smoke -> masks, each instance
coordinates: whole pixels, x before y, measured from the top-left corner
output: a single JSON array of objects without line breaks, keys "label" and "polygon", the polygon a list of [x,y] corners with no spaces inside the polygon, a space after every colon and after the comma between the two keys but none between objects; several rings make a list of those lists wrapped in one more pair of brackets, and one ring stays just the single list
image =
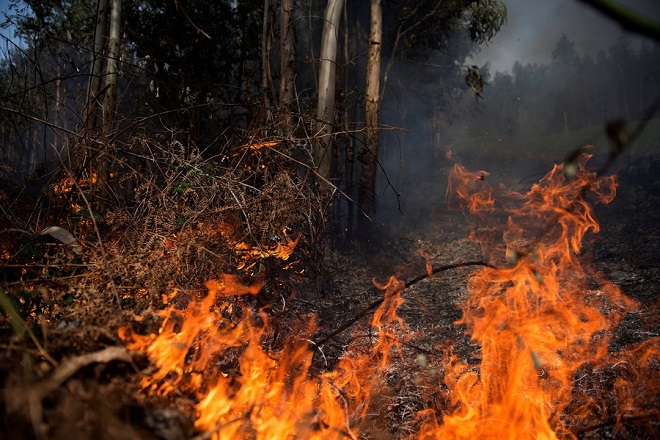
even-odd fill
[{"label": "smoke", "polygon": [[[403,128],[405,131],[385,131],[381,136],[380,160],[384,170],[379,179],[379,218],[385,222],[395,221],[410,227],[424,227],[417,221],[443,205],[447,174],[455,162],[470,169],[490,171],[491,183],[507,189],[522,190],[576,148],[589,144],[594,144],[595,164],[609,149],[603,127],[607,121],[618,118],[636,121],[647,118],[647,110],[660,93],[660,49],[656,42],[626,32],[616,23],[578,0],[535,1],[505,0],[508,10],[508,23],[489,45],[471,51],[464,47],[455,54],[430,54],[425,63],[403,60],[392,70],[381,112],[381,123]],[[484,99],[476,100],[464,83],[465,69],[448,69],[443,67],[463,64],[484,66],[481,71],[488,83],[483,92]],[[621,3],[660,22],[660,2],[629,0]],[[447,46],[455,49],[467,40],[458,35]],[[655,140],[654,151],[660,147]]]},{"label": "smoke", "polygon": [[[489,62],[492,72],[510,72],[516,60],[526,64],[538,63],[545,64],[550,61],[552,49],[563,35],[575,43],[578,54],[593,53],[607,49],[621,37],[629,38],[634,46],[640,46],[642,42],[651,40],[625,32],[619,25],[579,0],[555,0],[551,1],[535,0],[503,0],[507,7],[508,17],[506,26],[495,36],[490,44],[482,46],[481,50],[469,62],[481,66]],[[633,10],[654,21],[660,21],[660,2],[645,0],[624,0],[616,2]]]}]

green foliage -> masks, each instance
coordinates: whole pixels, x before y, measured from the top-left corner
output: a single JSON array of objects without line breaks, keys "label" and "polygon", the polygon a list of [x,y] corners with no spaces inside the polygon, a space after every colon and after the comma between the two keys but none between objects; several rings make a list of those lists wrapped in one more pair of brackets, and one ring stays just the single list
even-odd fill
[{"label": "green foliage", "polygon": [[[506,21],[506,6],[498,0],[453,0],[441,2],[430,2],[423,0],[407,0],[389,5],[385,18],[394,24],[388,26],[386,21],[385,29],[398,29],[405,42],[403,49],[404,55],[413,56],[426,53],[430,50],[444,50],[449,37],[459,28],[466,25],[473,42],[480,43],[490,40]],[[397,32],[392,31],[383,36],[391,41],[397,37]]]},{"label": "green foliage", "polygon": [[465,76],[465,80],[466,84],[470,87],[472,95],[475,99],[482,98],[481,94],[483,90],[486,83],[482,74],[480,70],[477,66],[469,66],[467,75]]},{"label": "green foliage", "polygon": [[479,0],[470,8],[469,15],[469,24],[468,26],[471,39],[475,42],[481,44],[490,41],[506,22],[507,14],[506,6],[501,2],[497,0]]},{"label": "green foliage", "polygon": [[96,9],[96,1],[82,0],[21,0],[18,4],[22,3],[28,6],[31,13],[24,11],[15,17],[17,32],[35,42],[41,38],[46,38],[52,41],[42,41],[46,44],[52,44],[53,40],[83,46],[89,43],[93,37]]},{"label": "green foliage", "polygon": [[192,105],[206,102],[207,98],[214,98],[221,89],[223,99],[235,101],[243,97],[244,91],[237,87],[244,80],[246,61],[259,58],[263,2],[252,0],[233,2],[225,0],[217,1],[190,0],[185,2],[176,2],[160,0],[125,0],[123,8],[127,45],[137,58],[144,60],[144,69],[159,87],[160,96],[157,102],[165,108],[174,108],[184,105]]},{"label": "green foliage", "polygon": [[[461,18],[471,1],[459,0],[452,0],[448,2],[430,2],[423,0],[409,0],[386,5],[383,16],[385,22],[384,27],[385,31],[383,37],[386,47],[392,44],[399,35],[403,37],[402,53],[408,57],[413,57],[431,50],[439,50],[444,48],[448,37],[455,29]],[[387,29],[396,29],[396,31],[387,31]],[[387,24],[393,22],[393,26]]]},{"label": "green foliage", "polygon": [[19,313],[18,313],[14,304],[14,298],[8,295],[0,288],[0,309],[9,317],[11,324],[12,328],[17,336],[22,336],[25,330],[21,323],[22,323]]},{"label": "green foliage", "polygon": [[44,242],[48,239],[40,236],[35,243],[27,243],[20,248],[19,255],[21,257],[30,260],[38,260],[44,257],[43,243],[39,243],[42,239]]}]

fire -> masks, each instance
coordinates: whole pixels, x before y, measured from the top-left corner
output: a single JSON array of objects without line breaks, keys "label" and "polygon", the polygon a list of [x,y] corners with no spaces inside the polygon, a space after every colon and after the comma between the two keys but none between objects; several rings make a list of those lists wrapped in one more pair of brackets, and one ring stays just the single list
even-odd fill
[{"label": "fire", "polygon": [[[311,369],[313,353],[309,341],[315,329],[314,319],[309,317],[301,328],[284,342],[284,348],[276,351],[268,348],[265,343],[273,331],[266,310],[255,313],[247,306],[235,310],[237,296],[258,293],[261,287],[260,281],[245,286],[236,276],[224,275],[220,279],[207,282],[208,293],[200,300],[192,300],[183,311],[171,306],[161,312],[162,324],[158,335],[137,335],[129,328],[121,329],[120,336],[130,349],[145,351],[158,369],[140,383],[146,391],[166,396],[182,392],[198,401],[196,427],[200,431],[210,433],[215,439],[234,438],[274,439],[282,438],[329,439],[355,438],[354,432],[365,419],[372,392],[382,385],[379,379],[390,365],[390,352],[398,345],[397,331],[405,330],[405,323],[395,314],[402,301],[403,283],[393,278],[381,288],[385,291],[384,301],[370,322],[376,341],[352,343],[333,371],[315,374]],[[177,297],[176,291],[163,298],[167,303]]]},{"label": "fire", "polygon": [[288,260],[299,242],[300,235],[293,239],[289,237],[286,229],[282,231],[282,239],[272,246],[262,246],[258,248],[251,246],[243,241],[239,241],[234,238],[235,232],[233,228],[227,224],[220,224],[216,225],[216,229],[230,247],[234,249],[240,256],[241,261],[238,265],[237,269],[242,270],[252,267],[259,259],[271,257],[279,258],[284,261]]},{"label": "fire", "polygon": [[[76,180],[71,173],[63,176],[58,180],[52,184],[51,188],[54,195],[62,202],[66,202],[71,212],[76,214],[79,228],[87,228],[92,226],[91,218],[96,214],[88,210],[87,203],[90,199],[89,194],[85,195],[98,181],[98,173],[85,173],[88,177],[80,177]],[[82,197],[70,197],[72,191],[77,188],[81,193]]]},{"label": "fire", "polygon": [[92,173],[88,179],[80,178],[76,181],[74,178],[69,175],[63,177],[58,181],[54,183],[52,188],[54,193],[60,195],[65,195],[72,191],[76,185],[83,187],[88,187],[95,184],[98,179],[97,173]]},{"label": "fire", "polygon": [[[611,329],[638,305],[615,286],[582,264],[579,258],[585,234],[600,230],[587,196],[607,204],[616,194],[616,181],[613,177],[602,178],[584,168],[588,157],[582,157],[577,171],[558,166],[526,193],[496,199],[485,172],[470,173],[457,165],[450,176],[448,194],[482,221],[486,221],[489,233],[476,236],[504,243],[500,246],[484,245],[484,254],[490,265],[474,273],[468,284],[469,295],[458,323],[464,326],[481,348],[479,364],[469,364],[448,352],[443,383],[449,391],[447,415],[430,408],[417,413],[419,439],[576,438],[581,431],[602,423],[602,417],[615,417],[619,423],[639,415],[657,419],[658,409],[645,403],[656,401],[660,386],[655,378],[660,351],[658,337],[618,353],[609,353]],[[354,338],[332,371],[320,371],[312,365],[316,348],[310,341],[317,330],[313,316],[303,317],[281,344],[274,344],[276,330],[266,309],[256,311],[247,305],[249,297],[260,293],[263,279],[246,283],[244,278],[225,274],[206,283],[206,291],[192,298],[177,291],[163,297],[160,331],[154,335],[140,335],[125,327],[119,334],[130,349],[145,351],[157,369],[140,382],[145,391],[165,396],[185,396],[196,404],[196,429],[215,439],[334,439],[357,438],[368,426],[373,396],[388,390],[383,378],[392,364],[392,358],[411,331],[396,313],[403,301],[401,294],[405,285],[394,277],[380,287],[385,297],[370,322],[370,338]],[[269,249],[255,249],[231,238],[231,229],[218,228],[218,234],[246,255],[242,267],[266,257],[289,258],[297,242],[288,238]],[[610,390],[583,389],[599,370],[614,372]],[[419,251],[431,275],[430,255]],[[501,222],[496,213],[505,211],[507,219]]]},{"label": "fire", "polygon": [[490,174],[484,171],[474,172],[467,171],[463,167],[456,163],[453,168],[448,178],[448,184],[446,192],[446,197],[451,199],[455,193],[460,200],[465,202],[470,213],[475,213],[481,211],[490,211],[494,210],[494,199],[492,194],[492,190],[489,185],[484,185],[485,178]]},{"label": "fire", "polygon": [[[590,363],[605,364],[608,359],[609,330],[637,305],[617,288],[581,266],[578,258],[585,232],[599,230],[591,206],[584,200],[587,192],[604,202],[609,202],[615,194],[615,179],[601,177],[584,170],[585,156],[574,179],[564,173],[563,165],[557,166],[527,193],[511,195],[521,206],[508,208],[507,230],[503,235],[509,267],[502,268],[486,267],[474,273],[468,285],[470,296],[458,323],[464,325],[481,347],[481,361],[478,369],[453,358],[447,366],[445,381],[450,391],[454,411],[439,422],[433,414],[423,413],[422,439],[457,438],[471,439],[532,438],[537,439],[576,438],[576,428],[583,425],[585,417],[595,415],[597,404],[593,399],[578,399],[580,408],[573,401],[573,382],[577,370]],[[457,165],[450,177],[450,186],[471,213],[494,209],[491,187],[479,183],[484,173],[469,173]],[[656,340],[648,344],[646,358],[658,353]],[[501,256],[487,254],[491,261],[498,262]],[[484,252],[493,251],[492,247],[485,247]]]},{"label": "fire", "polygon": [[252,150],[257,151],[263,148],[271,148],[276,146],[281,142],[277,141],[264,141],[266,142],[261,142],[259,143],[242,145],[240,148],[244,149],[248,149]]}]

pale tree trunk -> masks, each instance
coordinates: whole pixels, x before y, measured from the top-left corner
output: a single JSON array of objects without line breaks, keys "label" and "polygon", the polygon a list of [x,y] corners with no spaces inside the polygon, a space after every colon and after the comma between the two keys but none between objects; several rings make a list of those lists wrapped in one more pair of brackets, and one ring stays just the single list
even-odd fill
[{"label": "pale tree trunk", "polygon": [[119,50],[121,27],[121,4],[122,0],[111,0],[111,5],[107,53],[105,74],[105,96],[103,102],[103,117],[102,132],[105,144],[104,152],[100,155],[98,162],[98,176],[97,185],[100,190],[100,194],[105,197],[109,195],[108,181],[110,172],[109,167],[112,152],[107,144],[110,136],[113,130],[114,121],[117,110],[117,91],[118,69],[120,54]]},{"label": "pale tree trunk", "polygon": [[[353,136],[346,136],[344,156],[342,157],[338,168],[340,179],[344,183],[345,191],[350,197],[355,197],[354,193],[356,185],[354,181],[355,161],[355,145],[356,141]],[[339,220],[343,217],[342,209],[342,203],[346,203],[346,214],[343,228],[340,222],[339,236],[343,231],[344,235],[345,244],[354,244],[354,239],[356,231],[355,218],[355,214],[356,210],[353,202],[340,199],[335,204],[336,213],[335,218]],[[358,33],[356,29],[356,21],[350,22],[348,17],[347,8],[344,8],[343,14],[346,31],[344,33],[344,47],[343,62],[345,66],[349,66],[352,58],[352,53],[357,53],[356,49],[357,45],[356,37]],[[345,104],[343,118],[344,129],[348,134],[351,129],[351,118],[350,114],[351,110],[355,113],[355,108]],[[349,68],[344,69],[343,86],[344,90],[349,90],[352,78]],[[353,117],[354,122],[357,118]]]},{"label": "pale tree trunk", "polygon": [[104,102],[104,110],[103,131],[104,135],[108,135],[111,131],[117,109],[117,93],[118,69],[120,58],[121,17],[121,12],[122,0],[112,0],[112,7],[110,17],[110,24],[108,44],[108,52],[106,68],[106,96]]},{"label": "pale tree trunk", "polygon": [[104,58],[103,54],[107,35],[107,29],[109,21],[109,7],[108,0],[98,0],[94,41],[92,66],[91,67],[91,74],[88,85],[88,90],[86,104],[86,129],[89,134],[93,133],[97,128],[98,113],[100,106],[100,94],[102,86],[102,78],[104,62]]},{"label": "pale tree trunk", "polygon": [[283,112],[282,117],[282,132],[287,136],[292,134],[294,130],[292,112],[292,104],[294,100],[295,88],[295,35],[293,23],[293,0],[281,0],[280,23],[280,110]]},{"label": "pale tree trunk", "polygon": [[322,188],[328,190],[329,186],[325,180],[331,178],[331,169],[332,147],[331,135],[335,118],[336,61],[337,57],[339,28],[344,0],[328,0],[325,12],[320,57],[317,110],[317,140],[314,144],[314,164],[321,178],[320,183]]},{"label": "pale tree trunk", "polygon": [[83,143],[75,142],[73,149],[73,166],[77,168],[86,167],[91,181],[93,175],[97,177],[95,188],[104,188],[104,177],[107,173],[103,164],[103,151],[100,155],[97,151],[98,145],[92,143],[96,138],[103,126],[102,110],[104,105],[103,86],[103,81],[107,51],[108,28],[110,20],[110,0],[98,0],[97,7],[92,63],[84,112],[86,116],[84,130],[87,140]]},{"label": "pale tree trunk", "polygon": [[382,13],[381,0],[371,0],[371,18],[366,81],[365,112],[366,127],[364,141],[364,150],[360,179],[360,184],[358,200],[359,206],[362,212],[358,219],[358,229],[359,239],[364,242],[370,239],[372,224],[375,213],[375,181],[378,150],[378,134],[380,99],[380,76],[382,33]]}]

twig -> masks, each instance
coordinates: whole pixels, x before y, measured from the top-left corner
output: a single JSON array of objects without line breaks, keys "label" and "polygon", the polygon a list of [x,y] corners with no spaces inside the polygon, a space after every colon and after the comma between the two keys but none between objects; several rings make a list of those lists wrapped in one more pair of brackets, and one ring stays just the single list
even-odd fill
[{"label": "twig", "polygon": [[63,383],[80,369],[92,363],[105,363],[117,360],[131,362],[131,358],[129,352],[123,347],[109,347],[100,351],[83,355],[63,362],[51,375],[48,379],[28,389],[26,394],[24,389],[9,389],[5,390],[7,396],[13,396],[17,399],[19,399],[17,403],[27,404],[28,410],[35,434],[38,439],[47,439],[43,421],[43,411],[42,402],[45,397],[56,389]]},{"label": "twig", "polygon": [[225,427],[236,422],[241,420],[247,418],[247,415],[242,415],[216,426],[214,429],[205,432],[191,438],[191,440],[208,440],[212,438],[214,434],[218,433],[220,431]]},{"label": "twig", "polygon": [[12,343],[13,344],[0,344],[0,349],[11,351],[18,351],[28,353],[33,355],[34,356],[42,356],[42,352],[41,352],[37,349],[33,349],[17,345]]},{"label": "twig", "polygon": [[[323,181],[333,188],[333,192],[337,192],[345,198],[356,206],[359,206],[354,200],[338,187],[316,171],[313,167],[309,165],[299,161],[292,157],[282,152],[277,149],[270,146],[264,147],[267,148],[295,163],[306,168],[312,172],[315,176]],[[365,212],[360,209],[361,213],[366,217],[370,219],[370,218]]]},{"label": "twig", "polygon": [[587,4],[618,23],[624,28],[629,31],[636,32],[640,34],[654,39],[660,42],[660,23],[655,22],[640,14],[619,4],[615,1],[609,0],[580,0]]},{"label": "twig", "polygon": [[84,354],[72,359],[64,361],[51,375],[48,379],[36,385],[29,391],[40,400],[56,389],[70,377],[82,368],[93,363],[107,363],[113,361],[120,361],[131,362],[131,357],[127,349],[123,347],[112,346],[96,352]]},{"label": "twig", "polygon": [[196,24],[193,21],[188,14],[184,8],[180,5],[178,0],[175,0],[174,2],[177,10],[181,10],[186,18],[192,26],[196,29],[198,33],[200,33],[210,40],[213,38]]},{"label": "twig", "polygon": [[[320,346],[326,343],[352,326],[361,319],[369,314],[373,310],[377,308],[384,300],[384,298],[380,298],[370,304],[356,315],[347,321],[334,331],[315,342],[315,345]],[[403,288],[407,288],[431,276],[443,271],[465,267],[476,266],[494,267],[487,263],[479,261],[473,261],[471,262],[457,263],[433,268],[430,274],[429,273],[425,273],[414,278],[406,282]],[[377,290],[374,286],[372,290]]]},{"label": "twig", "polygon": [[97,237],[98,243],[100,249],[104,267],[107,273],[112,288],[118,308],[122,309],[118,290],[114,278],[114,273],[110,266],[100,232],[90,203],[87,197],[80,187],[77,181],[74,178],[73,182],[80,194],[88,210],[89,216],[92,222]]},{"label": "twig", "polygon": [[29,268],[46,267],[50,268],[73,267],[91,267],[95,265],[91,264],[67,263],[40,264],[26,263],[24,264],[3,264],[2,267],[12,267]]},{"label": "twig", "polygon": [[628,416],[624,415],[619,418],[617,417],[612,417],[600,423],[581,429],[574,433],[577,438],[579,438],[585,434],[608,426],[614,425],[620,422],[623,423],[628,423],[636,421],[643,420],[657,421],[658,415],[657,411],[647,414],[635,416]]}]

